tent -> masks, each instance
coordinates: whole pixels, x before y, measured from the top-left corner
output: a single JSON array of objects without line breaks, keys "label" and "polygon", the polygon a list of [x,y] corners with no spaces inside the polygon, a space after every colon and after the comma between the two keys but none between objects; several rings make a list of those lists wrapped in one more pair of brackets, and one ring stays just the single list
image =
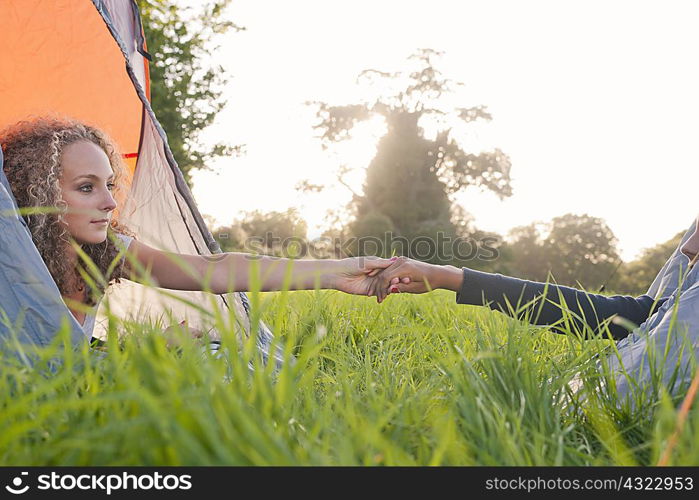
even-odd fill
[{"label": "tent", "polygon": [[[56,113],[84,121],[105,130],[119,145],[129,169],[128,188],[119,201],[118,216],[120,221],[135,232],[137,238],[154,247],[181,253],[207,255],[221,251],[205,224],[168,146],[166,135],[150,105],[149,60],[138,10],[134,0],[1,0],[0,5],[0,53],[3,59],[0,74],[0,129],[27,117]],[[76,344],[85,341],[81,328],[61,299],[57,289],[19,217],[9,216],[14,202],[7,180],[0,169],[0,294],[0,307],[7,316],[0,318],[0,338],[7,337],[11,329],[19,330],[20,341],[44,345],[66,320],[70,323]],[[111,313],[121,317],[164,319],[167,310],[176,318],[187,318],[191,327],[202,327],[203,319],[197,308],[175,298],[168,298],[154,290],[127,280],[108,289],[107,297]],[[212,308],[212,302],[235,313],[241,334],[250,333],[249,302],[244,293],[215,296],[199,292],[172,292],[176,296],[207,309]],[[259,324],[257,342],[264,357],[268,354],[273,335],[264,324]],[[100,337],[105,332],[104,299],[93,335]]]}]

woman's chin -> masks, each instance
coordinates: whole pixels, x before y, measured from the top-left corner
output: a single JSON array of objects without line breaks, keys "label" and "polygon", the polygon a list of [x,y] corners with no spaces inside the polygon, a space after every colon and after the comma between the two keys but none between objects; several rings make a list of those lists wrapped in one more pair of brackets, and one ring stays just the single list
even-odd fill
[{"label": "woman's chin", "polygon": [[82,235],[74,238],[74,239],[81,244],[90,244],[94,245],[103,243],[107,238],[107,231],[102,231],[97,234]]}]

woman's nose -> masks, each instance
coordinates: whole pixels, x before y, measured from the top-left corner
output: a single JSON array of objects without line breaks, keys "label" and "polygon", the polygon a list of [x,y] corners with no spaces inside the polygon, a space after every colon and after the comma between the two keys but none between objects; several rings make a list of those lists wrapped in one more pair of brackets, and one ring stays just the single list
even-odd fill
[{"label": "woman's nose", "polygon": [[112,211],[117,207],[117,203],[113,196],[111,191],[107,191],[107,193],[102,205],[102,210],[105,211]]}]

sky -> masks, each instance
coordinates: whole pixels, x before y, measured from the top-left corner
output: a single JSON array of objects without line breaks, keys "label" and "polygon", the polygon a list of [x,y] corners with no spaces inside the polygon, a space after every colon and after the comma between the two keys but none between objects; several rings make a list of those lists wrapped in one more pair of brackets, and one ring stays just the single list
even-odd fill
[{"label": "sky", "polygon": [[327,210],[343,207],[352,197],[347,188],[328,188],[321,194],[301,195],[294,187],[304,178],[318,184],[332,184],[340,162],[353,168],[349,180],[356,190],[361,190],[365,169],[375,152],[384,125],[378,120],[357,129],[357,137],[335,152],[324,151],[313,127],[317,120],[307,101],[322,101],[337,105],[359,102],[367,90],[357,85],[356,76],[366,68],[400,72],[416,49],[429,48],[445,52],[437,66],[446,77],[465,83],[456,98],[459,106],[486,105],[494,121],[468,129],[458,139],[468,148],[500,148],[511,158],[513,195],[505,199],[468,187],[455,200],[474,216],[477,227],[504,234],[511,228],[573,212],[603,218],[615,234],[622,257],[630,261],[643,249],[664,241],[689,227],[699,212],[696,187],[699,180],[699,32],[696,28],[699,3],[692,1],[536,1],[294,0],[235,0],[227,15],[247,30],[223,36],[211,62],[222,65],[230,80],[223,92],[228,104],[202,138],[209,143],[223,140],[233,144],[245,144],[246,155],[212,161],[213,172],[195,172],[193,192],[202,213],[213,218],[218,225],[229,224],[246,211],[297,208],[309,224],[309,237],[318,236]]}]

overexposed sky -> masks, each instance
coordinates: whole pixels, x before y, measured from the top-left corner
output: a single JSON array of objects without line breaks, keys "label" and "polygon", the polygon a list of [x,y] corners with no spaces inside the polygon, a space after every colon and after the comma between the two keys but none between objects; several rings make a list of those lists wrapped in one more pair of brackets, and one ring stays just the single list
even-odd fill
[{"label": "overexposed sky", "polygon": [[439,1],[236,0],[228,11],[232,19],[247,31],[225,35],[221,50],[211,56],[232,77],[224,95],[230,103],[205,135],[207,140],[246,144],[246,156],[214,162],[215,171],[194,174],[194,194],[202,212],[227,225],[244,211],[298,208],[309,223],[311,236],[315,236],[327,210],[344,205],[351,197],[345,189],[329,190],[319,195],[301,196],[293,187],[304,178],[320,184],[332,182],[339,160],[357,168],[351,180],[361,190],[365,167],[373,156],[380,122],[362,128],[356,141],[343,146],[341,159],[322,151],[312,126],[316,119],[305,102],[318,100],[340,105],[358,102],[362,91],[355,83],[357,74],[367,68],[398,72],[418,47],[445,51],[439,68],[446,77],[466,83],[459,96],[459,106],[486,105],[495,118],[489,125],[475,127],[462,138],[470,147],[497,146],[511,157],[513,196],[504,200],[470,187],[458,196],[459,203],[474,216],[479,227],[505,234],[510,228],[572,212],[604,218],[618,238],[623,257],[630,261],[640,249],[664,241],[689,226],[698,213],[699,139],[699,3],[693,1],[589,0],[581,1],[483,0]]}]

